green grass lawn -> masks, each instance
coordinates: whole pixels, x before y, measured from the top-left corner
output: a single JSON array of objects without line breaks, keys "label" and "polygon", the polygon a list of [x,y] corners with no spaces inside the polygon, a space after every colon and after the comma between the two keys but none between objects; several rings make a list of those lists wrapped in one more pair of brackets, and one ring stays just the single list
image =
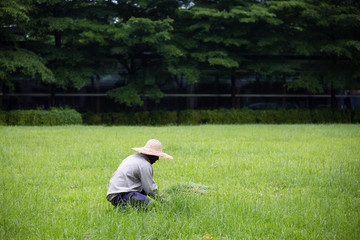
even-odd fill
[{"label": "green grass lawn", "polygon": [[[55,127],[0,127],[0,239],[202,239],[360,239],[360,125],[205,125],[199,126],[143,127],[95,127],[77,126]],[[173,156],[173,160],[160,159],[154,166],[154,177],[160,190],[171,200],[168,204],[156,203],[147,211],[132,209],[115,211],[105,198],[110,177],[124,158],[135,153],[131,148],[144,146],[147,140],[153,138],[159,139],[163,144],[165,152]]]}]

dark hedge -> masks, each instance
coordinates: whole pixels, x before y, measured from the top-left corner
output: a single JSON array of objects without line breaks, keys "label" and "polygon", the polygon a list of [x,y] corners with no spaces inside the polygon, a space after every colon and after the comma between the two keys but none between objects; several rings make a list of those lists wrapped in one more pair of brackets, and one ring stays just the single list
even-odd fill
[{"label": "dark hedge", "polygon": [[72,109],[54,109],[48,110],[16,110],[8,112],[0,111],[0,125],[20,125],[24,126],[41,125],[45,125],[49,126],[58,125],[83,124],[88,125],[138,125],[153,126],[176,125],[222,124],[309,124],[313,123],[317,124],[336,123],[360,123],[360,109],[353,110],[331,109],[316,109],[312,110],[306,109],[285,109],[263,110],[233,109],[195,110],[168,111],[164,110],[135,112],[117,112],[101,113],[97,114],[92,112],[83,113],[81,114]]},{"label": "dark hedge", "polygon": [[62,109],[55,108],[48,110],[17,110],[6,112],[0,112],[0,125],[9,125],[32,126],[36,126],[43,125],[48,126],[61,125],[65,125],[82,124],[82,118],[81,114],[76,111],[72,109]]},{"label": "dark hedge", "polygon": [[360,110],[324,109],[317,109],[313,110],[305,109],[288,109],[260,110],[238,109],[217,109],[215,110],[192,110],[170,111],[154,111],[132,112],[110,113],[103,113],[97,114],[88,112],[83,114],[83,123],[89,125],[150,125],[154,126],[159,125],[188,125],[211,124],[254,124],[258,123],[265,124],[305,124],[316,123],[320,124],[327,123],[360,123]]}]

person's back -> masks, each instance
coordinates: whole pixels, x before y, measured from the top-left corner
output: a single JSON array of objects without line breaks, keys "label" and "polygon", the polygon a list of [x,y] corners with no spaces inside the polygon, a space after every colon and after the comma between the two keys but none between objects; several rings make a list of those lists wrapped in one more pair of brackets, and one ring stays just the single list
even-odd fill
[{"label": "person's back", "polygon": [[116,171],[112,176],[110,180],[109,188],[107,194],[108,196],[113,194],[129,192],[140,192],[144,191],[147,195],[152,196],[154,195],[154,190],[157,190],[157,186],[153,179],[153,169],[151,164],[147,159],[145,155],[141,154],[134,154],[124,159]]}]

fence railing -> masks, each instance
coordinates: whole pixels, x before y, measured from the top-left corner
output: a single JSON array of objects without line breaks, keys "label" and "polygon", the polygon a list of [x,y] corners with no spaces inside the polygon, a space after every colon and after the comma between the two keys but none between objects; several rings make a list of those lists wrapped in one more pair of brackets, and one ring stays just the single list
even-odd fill
[{"label": "fence railing", "polygon": [[[53,93],[55,94],[47,93],[0,93],[0,96],[26,97],[48,97],[52,96],[59,97],[77,97],[75,96],[82,97],[80,96],[87,97],[105,97],[108,95],[105,93]],[[250,98],[254,97],[275,98],[331,98],[331,94],[235,94],[234,97],[246,97]],[[221,97],[232,97],[232,94],[164,94],[164,97]],[[360,98],[360,95],[335,95],[336,98]]]},{"label": "fence railing", "polygon": [[[194,109],[233,108],[241,108],[248,107],[257,109],[267,107],[282,106],[288,108],[321,108],[335,106],[338,108],[360,108],[360,94],[354,94],[350,95],[336,94],[334,100],[330,94],[245,94],[239,93],[234,95],[230,94],[207,94],[185,93],[165,93],[159,102],[154,101],[145,96],[143,106],[139,106],[135,107],[145,110],[160,109],[176,110],[187,109]],[[41,108],[60,107],[68,106],[82,112],[91,111],[99,112],[104,111],[125,110],[129,108],[123,104],[121,105],[107,97],[107,93],[33,93],[0,93],[0,109],[10,110],[15,109],[29,109],[41,107]]]}]

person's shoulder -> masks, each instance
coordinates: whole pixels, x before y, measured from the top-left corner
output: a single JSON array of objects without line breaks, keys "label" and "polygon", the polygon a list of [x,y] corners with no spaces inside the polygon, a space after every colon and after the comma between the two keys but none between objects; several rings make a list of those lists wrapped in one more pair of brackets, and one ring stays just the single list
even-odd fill
[{"label": "person's shoulder", "polygon": [[148,162],[148,160],[147,160],[145,155],[141,154],[135,154],[131,155],[124,159],[125,162],[125,160],[128,161],[137,161],[144,162],[142,161]]},{"label": "person's shoulder", "polygon": [[138,153],[140,154],[135,154],[134,159],[135,157],[136,161],[138,161],[139,164],[143,166],[151,166],[151,164],[148,159],[144,154]]},{"label": "person's shoulder", "polygon": [[127,159],[136,158],[137,158],[137,155],[139,154],[132,154],[134,155],[130,155],[123,160]]},{"label": "person's shoulder", "polygon": [[142,156],[139,156],[139,154],[132,154],[134,155],[130,155],[123,160],[120,165],[120,167],[125,168],[144,168],[142,167],[146,166],[147,162]]},{"label": "person's shoulder", "polygon": [[123,158],[122,164],[127,164],[132,163],[138,161],[138,157],[137,154],[132,154],[134,155],[130,155],[124,159]]}]

